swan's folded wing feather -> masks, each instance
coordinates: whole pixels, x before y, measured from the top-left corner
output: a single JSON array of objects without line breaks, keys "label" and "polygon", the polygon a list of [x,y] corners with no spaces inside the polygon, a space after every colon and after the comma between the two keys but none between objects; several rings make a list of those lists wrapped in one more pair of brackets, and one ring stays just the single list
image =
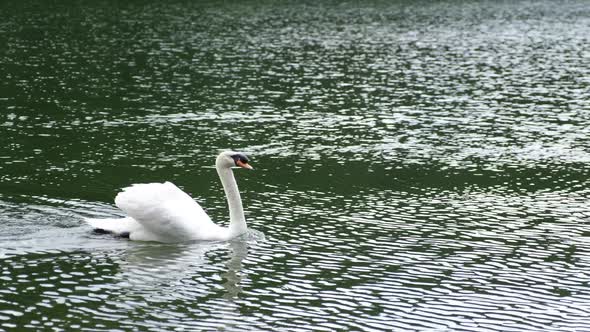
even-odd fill
[{"label": "swan's folded wing feather", "polygon": [[198,203],[171,182],[159,183],[136,184],[126,188],[116,196],[115,203],[121,210],[141,224],[150,232],[172,240],[192,239],[197,233],[205,232],[215,225]]}]

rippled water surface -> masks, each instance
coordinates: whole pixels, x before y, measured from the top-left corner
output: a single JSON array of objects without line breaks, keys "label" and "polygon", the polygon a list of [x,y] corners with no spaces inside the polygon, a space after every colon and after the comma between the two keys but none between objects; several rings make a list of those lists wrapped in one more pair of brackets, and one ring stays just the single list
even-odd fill
[{"label": "rippled water surface", "polygon": [[[27,0],[0,3],[0,264],[0,330],[164,331],[590,331],[590,230],[588,202],[590,183],[590,6],[587,1],[440,1],[300,2],[262,1],[91,2],[81,1],[44,2]],[[251,231],[233,242],[165,244],[134,242],[92,232],[82,218],[121,216],[112,201],[119,189],[132,183],[171,180],[192,194],[218,223],[227,223],[226,202],[212,164],[218,151],[227,147],[248,152],[256,171],[236,171]]]}]

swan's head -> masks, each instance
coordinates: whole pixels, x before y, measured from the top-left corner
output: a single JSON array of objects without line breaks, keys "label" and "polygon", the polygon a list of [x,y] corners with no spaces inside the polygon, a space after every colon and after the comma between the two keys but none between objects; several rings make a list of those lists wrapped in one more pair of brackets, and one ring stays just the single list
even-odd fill
[{"label": "swan's head", "polygon": [[224,151],[217,157],[216,164],[219,167],[231,168],[232,167],[239,167],[249,169],[254,169],[249,163],[249,159],[244,153],[232,151]]}]

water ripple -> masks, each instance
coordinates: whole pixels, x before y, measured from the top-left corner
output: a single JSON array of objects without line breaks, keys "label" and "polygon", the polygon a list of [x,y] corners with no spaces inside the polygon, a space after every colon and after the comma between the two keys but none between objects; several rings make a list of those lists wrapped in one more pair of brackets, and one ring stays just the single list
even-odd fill
[{"label": "water ripple", "polygon": [[[81,7],[51,4],[41,7],[23,1],[0,4],[0,56],[4,78],[0,84],[0,130],[8,142],[0,147],[0,225],[0,329],[150,330],[307,331],[557,331],[588,330],[588,239],[587,224],[589,117],[589,9],[584,1],[517,3],[425,3],[372,1],[366,4],[281,4],[274,1],[247,3],[87,4]],[[227,224],[225,201],[211,164],[218,149],[241,148],[250,154],[257,172],[237,172],[251,233],[230,243],[188,243],[173,245],[133,242],[92,233],[81,218],[121,216],[111,200],[120,188],[134,182],[171,180],[193,194],[217,223]]]}]

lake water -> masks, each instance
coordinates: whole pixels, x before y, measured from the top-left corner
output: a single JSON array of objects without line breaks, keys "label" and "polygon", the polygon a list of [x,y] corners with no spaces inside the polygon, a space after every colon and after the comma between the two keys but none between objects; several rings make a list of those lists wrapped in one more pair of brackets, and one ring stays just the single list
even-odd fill
[{"label": "lake water", "polygon": [[[324,1],[164,1],[68,1],[54,2],[25,0],[0,3],[0,260],[0,330],[115,331],[590,331],[590,4],[586,1]],[[256,171],[236,171],[250,232],[233,242],[165,244],[134,242],[92,232],[82,218],[122,216],[112,201],[118,190],[132,183],[170,180],[192,194],[218,223],[227,224],[225,199],[213,166],[217,151],[230,148],[248,153]]]}]

